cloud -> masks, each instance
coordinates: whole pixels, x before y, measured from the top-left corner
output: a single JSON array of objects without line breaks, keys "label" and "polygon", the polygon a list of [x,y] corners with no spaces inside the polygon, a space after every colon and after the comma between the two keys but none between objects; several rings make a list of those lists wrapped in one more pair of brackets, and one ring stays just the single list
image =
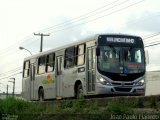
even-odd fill
[{"label": "cloud", "polygon": [[140,15],[136,14],[131,14],[128,18],[126,24],[126,29],[128,29],[134,31],[138,31],[151,32],[155,32],[160,31],[160,27],[156,27],[160,24],[160,13],[153,13],[145,11],[146,12],[144,12],[141,14]]}]

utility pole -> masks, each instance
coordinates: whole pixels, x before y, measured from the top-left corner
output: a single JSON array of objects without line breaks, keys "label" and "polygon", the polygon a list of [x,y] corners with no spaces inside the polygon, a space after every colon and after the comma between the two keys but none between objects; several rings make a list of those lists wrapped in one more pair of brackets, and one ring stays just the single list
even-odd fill
[{"label": "utility pole", "polygon": [[43,45],[43,36],[49,36],[49,34],[45,34],[41,33],[35,34],[34,32],[34,35],[42,36],[41,37],[40,50],[41,53],[42,51],[43,47],[42,49]]},{"label": "utility pole", "polygon": [[8,83],[7,86],[6,96],[8,99]]},{"label": "utility pole", "polygon": [[15,85],[15,78],[9,78],[14,80],[12,81],[8,81],[11,82],[13,83],[13,94],[12,94],[14,97]]}]

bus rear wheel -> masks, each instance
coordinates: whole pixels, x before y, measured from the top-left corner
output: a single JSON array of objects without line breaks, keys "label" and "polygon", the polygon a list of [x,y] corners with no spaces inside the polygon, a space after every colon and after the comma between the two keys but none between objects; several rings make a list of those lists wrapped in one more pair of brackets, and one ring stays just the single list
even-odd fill
[{"label": "bus rear wheel", "polygon": [[82,84],[79,84],[76,91],[76,98],[82,98],[83,96],[83,89]]},{"label": "bus rear wheel", "polygon": [[39,93],[39,101],[42,101],[40,102],[44,101],[44,92],[43,88],[40,88]]}]

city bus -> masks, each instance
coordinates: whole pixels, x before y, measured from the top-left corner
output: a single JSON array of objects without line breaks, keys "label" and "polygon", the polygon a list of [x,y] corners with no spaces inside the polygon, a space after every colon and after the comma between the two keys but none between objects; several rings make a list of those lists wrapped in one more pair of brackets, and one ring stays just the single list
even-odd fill
[{"label": "city bus", "polygon": [[53,49],[33,55],[24,59],[23,67],[22,90],[22,94],[25,99],[30,100],[39,100],[41,101],[49,99],[61,99],[71,97],[89,96],[104,95],[145,95],[145,71],[146,71],[144,47],[143,41],[141,37],[137,36],[121,34],[99,34],[85,40],[83,40],[67,45]]}]

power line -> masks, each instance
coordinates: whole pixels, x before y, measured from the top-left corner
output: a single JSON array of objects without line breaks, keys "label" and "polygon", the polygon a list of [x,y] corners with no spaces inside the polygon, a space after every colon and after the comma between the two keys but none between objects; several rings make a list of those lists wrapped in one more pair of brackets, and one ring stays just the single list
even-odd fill
[{"label": "power line", "polygon": [[0,85],[2,85],[6,87],[6,85],[4,83],[0,82]]},{"label": "power line", "polygon": [[[49,29],[53,27],[62,26],[64,24],[72,21],[80,18],[94,12],[98,10],[106,7],[119,1],[120,0],[117,0],[113,2],[106,5],[100,7],[90,12],[84,14],[76,18],[74,18],[70,21],[66,21],[64,22],[51,27],[44,29],[43,30]],[[21,43],[26,41],[29,40],[25,38],[28,38],[30,36],[25,36],[27,37],[23,38],[27,40],[22,41],[18,41],[17,43],[10,46],[9,47],[4,49],[0,51],[1,53],[3,52],[7,53],[5,52],[8,51],[15,47],[16,44],[19,43]],[[41,29],[40,31],[42,31]]]},{"label": "power line", "polygon": [[[18,74],[20,74],[20,72],[17,73],[15,73],[17,71],[22,69],[20,69],[22,66],[15,68],[9,71],[2,73],[0,75],[4,75],[8,73],[12,74],[12,75],[6,77],[1,78],[0,80],[5,79]],[[159,32],[158,33],[153,33],[148,35],[149,35],[143,36],[148,39],[148,38],[151,38],[157,35],[158,35]],[[160,43],[155,43],[155,44],[150,43],[150,45],[145,45],[145,47],[150,47],[151,46],[159,45]],[[12,73],[15,73],[15,74],[12,74]],[[147,37],[146,36],[147,36]],[[148,36],[149,36],[149,37]],[[10,72],[11,72],[11,73]]]},{"label": "power line", "polygon": [[[72,20],[66,21],[64,22],[51,27],[41,30],[41,31],[48,30],[56,29],[60,27],[64,27],[64,25],[70,25],[76,22],[81,21],[87,18],[94,16],[98,14],[100,14],[106,11],[121,5],[129,1],[130,0],[126,0],[116,5],[115,5],[114,4],[118,1],[120,1],[118,0],[116,1],[115,1],[111,3],[96,9],[97,10],[94,10],[88,13],[82,15],[76,18],[70,19]],[[103,10],[103,7],[104,8],[113,4],[114,6],[112,6],[108,8]],[[98,10],[102,9],[101,11]],[[90,14],[93,13],[95,14]]]},{"label": "power line", "polygon": [[154,37],[160,35],[160,32],[156,32],[158,33],[155,33],[148,35],[142,39],[144,40]]},{"label": "power line", "polygon": [[[119,11],[120,10],[122,10],[134,5],[133,3],[132,5],[130,5],[124,8],[118,10],[106,15],[105,16],[109,15]],[[99,17],[90,21],[87,22],[87,23],[93,21],[102,17],[105,17],[103,16],[102,16],[100,17]],[[86,23],[81,23],[81,24],[85,24]],[[141,0],[140,2],[142,2]],[[135,4],[137,4],[136,2]],[[73,27],[72,25],[71,27]],[[58,32],[57,30],[56,32]],[[139,3],[139,2],[138,1],[138,3]],[[79,24],[78,23],[78,25],[79,25]],[[65,27],[65,29],[66,29],[66,28]]]},{"label": "power line", "polygon": [[0,80],[6,79],[16,75],[21,74],[21,72],[19,72],[14,74],[13,74],[9,76],[1,78]]},{"label": "power line", "polygon": [[[77,27],[77,26],[85,24],[96,20],[102,18],[113,14],[121,11],[128,8],[138,4],[144,1],[145,0],[141,0],[141,1],[131,4],[120,9],[114,11],[102,16],[89,20],[89,21],[78,24],[71,26],[70,26],[66,28],[65,28],[55,31],[49,33],[54,33],[59,32],[64,30],[74,28],[72,27]],[[125,2],[126,2],[126,1],[125,0]]]},{"label": "power line", "polygon": [[[58,32],[69,28],[77,27],[75,26],[80,25],[88,23],[94,21],[103,17],[108,16],[112,14],[120,11],[135,5],[140,3],[141,2],[145,0],[143,0],[138,2],[137,2],[128,6],[122,8],[112,12],[106,15],[101,16],[86,22],[82,23],[72,26],[70,26],[70,27],[59,30],[58,30],[54,32]],[[51,33],[53,33],[52,31]]]},{"label": "power line", "polygon": [[[19,52],[19,50],[13,49],[8,51],[7,51],[3,53],[1,53],[0,57],[12,55],[18,52]],[[18,46],[17,47],[18,49]]]},{"label": "power line", "polygon": [[[102,18],[106,16],[109,16],[110,15],[118,12],[128,8],[140,3],[144,1],[145,0],[141,0],[141,1],[135,3],[122,8],[114,11],[102,16],[96,18],[88,21],[86,22],[85,22],[75,25],[65,28],[55,31],[49,33],[61,32],[60,31],[64,30],[75,27],[79,25],[85,24],[96,20]],[[69,23],[72,24],[74,23]],[[125,0],[125,2],[126,2],[126,1]],[[123,2],[123,4],[124,4],[124,3]],[[115,7],[115,6],[114,5],[114,7]]]},{"label": "power line", "polygon": [[[150,34],[142,37],[145,37],[142,39],[147,40],[157,36],[160,35],[160,32],[158,32]],[[145,45],[144,47],[148,47],[155,46],[160,44],[160,41],[154,41],[152,42],[148,41],[149,42],[151,43],[145,43],[149,45]],[[155,39],[151,39],[154,40],[155,40]],[[159,38],[155,38],[157,39]],[[156,44],[156,42],[157,42],[157,43]],[[147,42],[147,41],[146,41],[146,42]]]},{"label": "power line", "polygon": [[160,35],[160,32],[156,32],[158,33],[154,33],[144,36],[144,40],[146,40],[150,39],[152,40],[150,41],[145,41],[150,43],[145,43],[149,45],[145,45],[145,47],[156,46],[154,45],[159,45],[159,43],[160,41],[152,41],[158,39],[159,38],[153,39],[150,38],[152,38],[157,36]]},{"label": "power line", "polygon": [[149,47],[159,45],[160,43],[155,43],[157,44],[153,44],[144,46],[145,47]]},{"label": "power line", "polygon": [[0,76],[7,74],[11,72],[17,71],[22,69],[22,66],[15,68],[5,72],[1,73],[0,72]]},{"label": "power line", "polygon": [[5,52],[11,50],[12,50],[13,47],[14,49],[17,44],[25,42],[26,40],[30,40],[31,38],[29,35],[20,40],[8,47],[1,50],[0,51],[1,52]]},{"label": "power line", "polygon": [[142,38],[146,38],[146,37],[154,35],[160,33],[158,32],[154,33],[153,33],[142,36]]},{"label": "power line", "polygon": [[0,78],[3,78],[9,76],[18,72],[20,73],[22,70],[23,69],[19,69],[19,70],[12,72],[11,72],[6,75],[1,76]]},{"label": "power line", "polygon": [[[64,27],[62,26],[69,23],[70,25],[71,23],[71,22],[76,20],[77,22],[77,18],[78,19],[82,19],[83,16],[83,19],[85,15],[86,16],[99,10],[111,5],[116,3],[117,2],[121,0],[117,0],[113,2],[100,7],[95,9],[96,10],[93,10],[87,13],[81,15],[70,20],[65,21],[63,22],[50,27],[40,30],[37,32],[41,31],[39,32],[46,30],[59,27],[60,26]],[[79,21],[80,20],[78,20],[78,21]]]},{"label": "power line", "polygon": [[[87,23],[95,20],[100,18],[104,17],[104,16],[100,16],[99,18],[94,19],[87,22],[81,23],[76,25],[76,26],[79,25]],[[104,6],[102,6],[102,8],[106,8],[105,7],[113,4],[119,1],[120,0],[116,0],[118,1],[115,1],[111,3]],[[58,30],[54,32],[58,32],[69,28],[76,27],[74,26],[70,26],[70,27],[59,30]],[[98,8],[88,13],[84,14],[85,15],[89,14],[96,11],[100,9],[101,8]],[[110,14],[104,15],[107,16],[114,13],[117,12],[120,10],[121,10],[126,8],[124,8],[120,9],[118,10],[118,11],[115,11],[112,13],[108,13]],[[119,4],[111,7],[113,8],[121,4],[123,4],[128,1],[124,1]],[[133,3],[132,5],[125,7],[127,8],[133,6]],[[78,18],[82,17],[84,16],[83,15],[79,17]],[[74,20],[77,19],[77,18],[72,19]],[[64,23],[60,23],[62,24],[66,23],[65,21]],[[54,25],[56,26],[60,25],[59,23],[58,25]],[[95,15],[98,13],[94,14]],[[72,24],[74,23],[69,23]],[[141,0],[140,2],[142,2]],[[107,10],[109,10],[108,8]],[[51,26],[50,28],[52,28]],[[138,3],[139,3],[139,2],[138,1]],[[136,4],[137,4],[137,3],[136,2]],[[111,9],[111,8],[110,7],[110,9]],[[88,17],[88,16],[87,15],[87,17]],[[83,19],[84,19],[85,18],[83,18]],[[68,20],[68,22],[69,22],[69,21]],[[53,25],[53,27],[54,27],[54,26]],[[52,33],[53,33],[53,32],[52,31]],[[25,41],[26,41],[26,40],[25,39]]]},{"label": "power line", "polygon": [[[157,39],[159,38],[155,39],[150,40],[152,41],[146,41],[145,44],[150,44],[160,42],[160,39],[158,40]],[[156,41],[154,40],[157,40],[158,41]]]},{"label": "power line", "polygon": [[140,20],[139,19],[134,20],[130,22],[128,22],[127,21],[126,26],[130,25],[134,25],[135,24],[140,23],[140,21],[142,22],[143,20],[143,23],[150,20],[152,18],[160,16],[160,12],[156,12],[158,13],[147,16],[142,17],[141,15]]},{"label": "power line", "polygon": [[[2,75],[6,74],[10,72],[14,72],[16,70],[21,70],[19,69],[23,66],[20,66],[11,70],[0,74],[1,75]],[[159,33],[158,31],[158,33],[154,33],[147,35],[146,35],[142,37],[146,37],[150,36],[151,39],[151,35],[153,37]],[[154,45],[150,45],[148,46],[152,46]]]},{"label": "power line", "polygon": [[58,32],[68,29],[81,25],[91,22],[104,17],[108,16],[121,11],[128,8],[140,3],[144,1],[145,0],[141,0],[141,1],[135,3],[122,8],[114,11],[105,15],[101,16],[98,17],[90,20],[86,22],[85,22],[75,25],[62,29],[52,32],[49,33],[52,33]]},{"label": "power line", "polygon": [[[3,51],[0,52],[0,57],[3,57],[3,56],[9,56],[9,55],[12,55],[14,53],[14,54],[16,53],[19,52],[19,49],[18,49],[20,45],[17,45],[15,46],[15,45],[11,46],[10,47],[6,48],[6,51],[3,52]],[[26,45],[29,45],[30,44],[33,43],[33,40],[32,39],[27,39],[23,41],[21,43],[25,43],[27,41],[28,42],[29,40],[32,40],[32,41],[29,42],[29,43],[26,43]],[[13,48],[17,48],[13,50]],[[7,49],[9,50],[7,51]],[[35,40],[34,40],[35,41]],[[17,49],[17,50],[16,50]]]},{"label": "power line", "polygon": [[[71,24],[75,23],[76,22],[72,22],[69,24],[68,25],[73,25],[68,27],[62,29],[51,32],[49,33],[59,32],[64,30],[73,28],[77,26],[85,24],[96,20],[102,18],[113,14],[122,10],[123,9],[120,9],[116,10],[105,15],[97,17],[93,19],[86,21],[88,22],[84,22],[74,25]],[[129,1],[127,0],[125,1],[124,1],[121,3],[117,5],[111,7],[107,9],[103,10],[103,12],[107,10],[109,10],[115,7],[125,3]],[[82,20],[88,18],[88,15],[87,17],[80,19]],[[97,14],[97,13],[93,15],[90,16],[98,15]],[[126,6],[125,10],[127,8]],[[97,12],[100,13],[102,12]],[[80,21],[79,19],[78,21]],[[130,5],[130,7],[131,7],[131,6]]]}]

